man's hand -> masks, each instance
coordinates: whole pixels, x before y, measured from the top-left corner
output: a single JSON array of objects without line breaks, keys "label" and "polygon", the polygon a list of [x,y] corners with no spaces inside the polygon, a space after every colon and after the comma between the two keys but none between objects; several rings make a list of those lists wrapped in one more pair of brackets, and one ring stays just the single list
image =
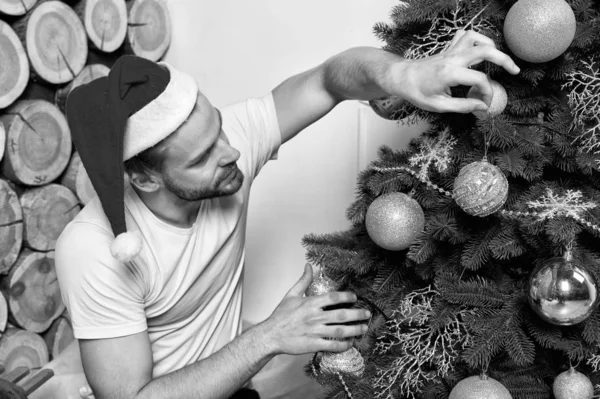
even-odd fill
[{"label": "man's hand", "polygon": [[[411,60],[405,59],[390,67],[389,81],[384,88],[389,94],[396,95],[427,111],[468,113],[477,110],[485,111],[491,102],[493,93],[488,77],[482,72],[469,69],[471,65],[476,65],[483,61],[492,62],[502,67],[512,74],[517,74],[520,70],[510,57],[496,48],[493,40],[481,34],[471,31],[460,30],[454,37],[450,45],[445,51],[427,58]],[[483,96],[483,102],[477,99],[452,98],[450,88],[457,85],[476,86]]]},{"label": "man's hand", "polygon": [[320,351],[342,352],[352,347],[352,342],[336,340],[361,335],[367,332],[367,326],[363,324],[347,325],[339,324],[369,319],[370,313],[364,309],[347,309],[325,310],[323,308],[334,305],[355,303],[357,299],[355,294],[348,292],[334,292],[318,296],[302,297],[312,281],[313,271],[308,263],[301,278],[288,292],[269,318],[256,327],[262,328],[269,344],[274,346],[274,353],[299,354],[312,353]]}]

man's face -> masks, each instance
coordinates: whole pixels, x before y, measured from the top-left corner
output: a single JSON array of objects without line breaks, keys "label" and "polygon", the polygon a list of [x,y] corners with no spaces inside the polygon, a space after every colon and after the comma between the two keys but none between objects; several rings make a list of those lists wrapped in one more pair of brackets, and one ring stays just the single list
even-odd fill
[{"label": "man's face", "polygon": [[222,129],[222,120],[220,112],[213,106],[203,94],[199,92],[196,106],[187,120],[177,131],[167,138],[164,144],[166,148],[162,177],[164,188],[179,198],[186,201],[198,201],[204,199],[235,194],[242,185],[244,177],[236,163],[240,156],[240,152],[231,146],[227,137]]}]

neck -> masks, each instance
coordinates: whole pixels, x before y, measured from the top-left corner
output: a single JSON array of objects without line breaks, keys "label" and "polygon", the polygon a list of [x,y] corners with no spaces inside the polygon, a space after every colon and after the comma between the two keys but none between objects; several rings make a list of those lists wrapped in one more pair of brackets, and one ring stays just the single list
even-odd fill
[{"label": "neck", "polygon": [[164,222],[179,228],[188,228],[192,226],[196,220],[201,201],[196,201],[192,202],[183,200],[169,192],[161,189],[157,192],[146,192],[138,189],[132,185],[138,196],[151,212]]}]

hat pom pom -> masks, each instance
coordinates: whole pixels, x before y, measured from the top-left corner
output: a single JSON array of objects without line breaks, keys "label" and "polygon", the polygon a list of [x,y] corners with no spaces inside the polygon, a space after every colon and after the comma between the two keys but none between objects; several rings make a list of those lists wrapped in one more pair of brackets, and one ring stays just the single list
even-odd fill
[{"label": "hat pom pom", "polygon": [[115,239],[111,245],[111,253],[114,258],[122,262],[127,262],[131,260],[141,251],[142,245],[142,241],[140,233],[136,231],[130,232],[125,232],[118,235]]}]

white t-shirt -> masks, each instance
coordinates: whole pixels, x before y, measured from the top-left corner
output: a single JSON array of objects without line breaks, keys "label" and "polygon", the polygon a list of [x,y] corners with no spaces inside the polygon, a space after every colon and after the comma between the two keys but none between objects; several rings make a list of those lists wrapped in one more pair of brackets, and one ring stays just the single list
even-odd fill
[{"label": "white t-shirt", "polygon": [[129,185],[125,191],[125,211],[128,230],[138,229],[143,237],[143,250],[133,261],[123,264],[110,255],[110,245],[114,238],[109,222],[103,211],[98,197],[94,198],[63,231],[56,245],[56,267],[63,300],[71,316],[75,338],[81,339],[98,339],[119,337],[148,331],[154,362],[153,377],[159,377],[210,355],[232,340],[240,332],[243,271],[248,200],[251,183],[265,163],[276,155],[281,139],[273,98],[270,94],[262,98],[253,99],[222,109],[223,129],[231,144],[242,153],[237,165],[245,176],[243,186],[235,195],[202,201],[196,222],[191,228],[178,228],[161,221],[150,211]]}]

